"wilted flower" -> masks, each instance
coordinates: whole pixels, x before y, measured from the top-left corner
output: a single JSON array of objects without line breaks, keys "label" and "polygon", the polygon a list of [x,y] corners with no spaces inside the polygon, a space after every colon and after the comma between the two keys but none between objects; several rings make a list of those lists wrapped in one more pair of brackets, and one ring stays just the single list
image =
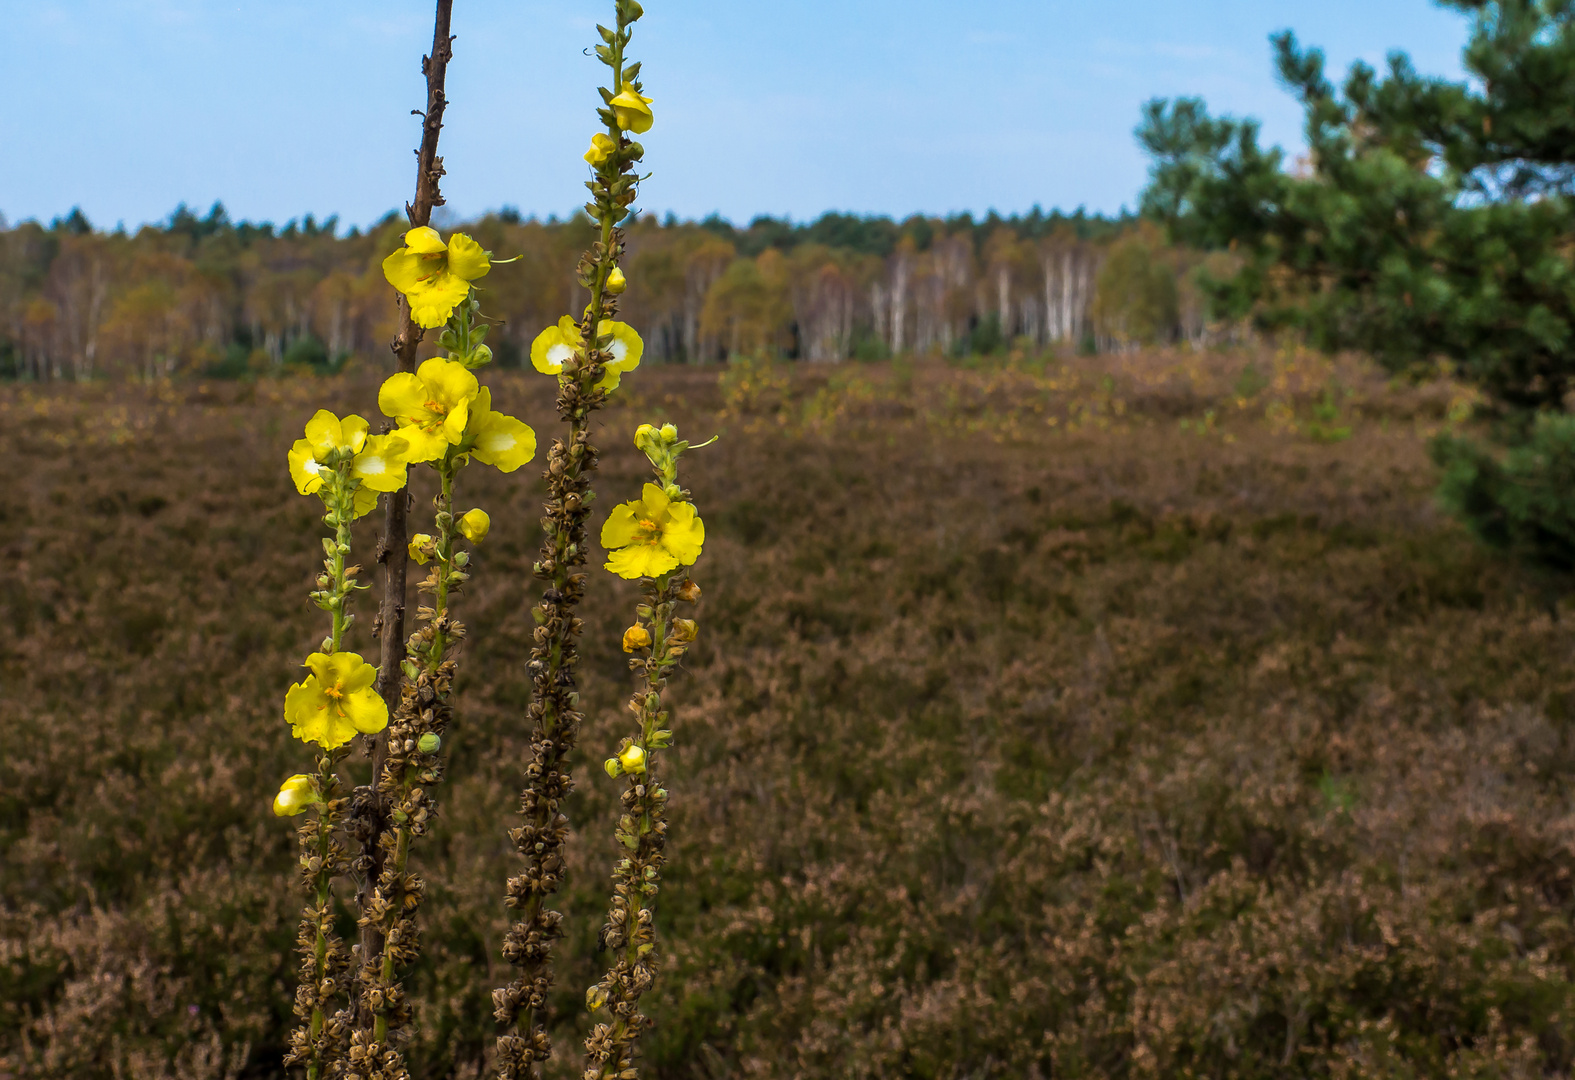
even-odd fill
[{"label": "wilted flower", "polygon": [[434,537],[425,533],[417,533],[410,537],[407,547],[410,559],[420,565],[425,565],[435,554],[435,544]]}]

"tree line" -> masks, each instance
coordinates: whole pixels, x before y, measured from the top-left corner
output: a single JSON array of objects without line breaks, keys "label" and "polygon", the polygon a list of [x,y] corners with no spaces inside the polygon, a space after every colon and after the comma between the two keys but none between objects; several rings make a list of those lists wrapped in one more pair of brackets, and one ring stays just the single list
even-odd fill
[{"label": "tree line", "polygon": [[[628,229],[630,291],[625,310],[646,339],[648,358],[671,362],[706,362],[743,354],[827,362],[917,352],[974,355],[1021,345],[1106,350],[1183,340],[1201,343],[1217,333],[1198,282],[1221,259],[1170,243],[1158,228],[1133,216],[1045,213],[1037,209],[1027,215],[887,218],[830,213],[809,224],[761,217],[742,228],[724,220],[637,219]],[[79,209],[46,225],[31,220],[0,230],[0,378],[46,381],[102,378],[229,377],[336,369],[352,356],[379,358],[393,332],[394,307],[379,261],[399,244],[400,220],[392,214],[366,231],[308,217],[282,226],[233,221],[219,203],[202,215],[182,205],[165,221],[133,232],[96,230]],[[500,362],[517,367],[538,330],[585,303],[565,281],[591,230],[584,217],[539,221],[507,209],[462,226],[499,257],[521,256],[522,266],[483,284],[485,311],[503,322],[493,337]]]}]

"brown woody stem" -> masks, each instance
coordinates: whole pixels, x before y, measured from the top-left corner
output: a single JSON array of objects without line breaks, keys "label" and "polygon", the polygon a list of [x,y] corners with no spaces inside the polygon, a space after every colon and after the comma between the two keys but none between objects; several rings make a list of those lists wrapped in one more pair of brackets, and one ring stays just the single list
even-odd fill
[{"label": "brown woody stem", "polygon": [[[400,701],[401,663],[405,656],[404,620],[408,562],[408,490],[400,490],[385,497],[384,529],[377,560],[384,566],[383,595],[376,627],[382,647],[376,689],[393,714]],[[411,227],[428,226],[434,208],[445,203],[439,187],[444,171],[437,149],[446,104],[445,83],[447,65],[452,56],[451,14],[453,0],[437,0],[432,48],[421,64],[428,86],[418,163],[414,199],[405,207]],[[355,866],[363,882],[357,899],[359,912],[364,918],[376,883],[383,871],[384,835],[390,827],[388,800],[376,790],[386,764],[388,733],[372,737],[372,779],[369,785],[357,789],[354,809],[356,834],[362,850]],[[400,329],[391,345],[398,371],[412,372],[424,332],[414,321],[406,298],[398,295]],[[360,969],[380,964],[384,938],[376,921],[364,921],[357,949]],[[357,1027],[370,1031],[376,1018],[364,1009],[357,1018]]]}]

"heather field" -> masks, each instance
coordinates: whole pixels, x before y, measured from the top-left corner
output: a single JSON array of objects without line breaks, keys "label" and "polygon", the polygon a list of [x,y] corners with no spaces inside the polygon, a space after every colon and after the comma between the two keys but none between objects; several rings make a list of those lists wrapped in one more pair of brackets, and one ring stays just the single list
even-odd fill
[{"label": "heather field", "polygon": [[[663,417],[719,444],[686,458],[686,480],[707,523],[699,638],[673,688],[672,835],[658,918],[667,960],[650,1010],[649,1076],[667,1078],[1568,1076],[1575,1056],[1575,820],[1568,797],[1575,768],[1575,628],[1540,582],[1487,554],[1434,505],[1428,437],[1471,422],[1472,396],[1454,384],[1392,385],[1355,359],[1229,350],[947,363],[650,366],[630,377],[602,419],[601,509],[634,494],[647,469],[627,437],[639,421]],[[0,579],[0,1079],[280,1078],[295,970],[295,833],[267,810],[280,778],[307,764],[281,717],[282,696],[323,629],[306,597],[317,569],[320,507],[291,487],[284,452],[315,408],[374,414],[377,372],[351,370],[332,379],[0,388],[0,547],[9,569]],[[535,463],[512,475],[472,469],[464,499],[491,512],[494,525],[456,612],[469,626],[436,832],[415,853],[428,882],[412,1071],[423,1079],[484,1077],[495,1033],[490,992],[511,977],[499,954],[521,769],[542,481]],[[598,570],[586,604],[585,699],[558,1004],[556,1077],[578,1076],[584,988],[595,980],[619,789],[598,767],[623,731],[631,678],[618,645],[636,590]],[[553,436],[552,379],[504,372],[490,378],[498,405]],[[376,514],[358,524],[358,550],[372,550]]]}]

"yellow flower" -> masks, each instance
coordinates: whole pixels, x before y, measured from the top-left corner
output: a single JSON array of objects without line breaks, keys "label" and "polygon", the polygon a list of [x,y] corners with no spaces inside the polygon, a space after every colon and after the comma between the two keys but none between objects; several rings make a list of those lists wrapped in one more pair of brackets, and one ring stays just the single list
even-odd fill
[{"label": "yellow flower", "polygon": [[601,532],[601,543],[610,553],[605,568],[623,578],[658,577],[679,567],[692,565],[700,555],[704,539],[704,526],[691,503],[673,501],[657,485],[646,483],[641,500],[622,504],[613,510]]},{"label": "yellow flower", "polygon": [[621,93],[612,98],[609,104],[613,111],[618,125],[621,129],[632,131],[636,134],[643,134],[651,128],[654,118],[649,106],[653,99],[642,95],[628,84],[624,84]]},{"label": "yellow flower", "polygon": [[469,511],[462,516],[459,521],[459,531],[473,544],[480,544],[486,537],[490,530],[490,516],[484,511],[478,508]]},{"label": "yellow flower", "polygon": [[404,372],[395,374],[385,381],[379,392],[378,402],[380,410],[401,424],[395,433],[410,445],[405,458],[412,463],[432,461],[443,456],[449,446],[462,443],[469,420],[471,404],[481,391],[476,376],[460,362],[434,357],[424,362],[415,374]]},{"label": "yellow flower", "polygon": [[313,653],[304,664],[312,673],[301,683],[292,685],[285,698],[285,718],[292,726],[292,734],[303,741],[331,749],[345,744],[358,733],[371,734],[381,731],[388,725],[388,709],[373,687],[378,670],[354,653],[342,652],[333,654]]},{"label": "yellow flower", "polygon": [[368,436],[368,421],[354,414],[340,419],[327,410],[319,410],[306,425],[304,439],[297,440],[288,454],[290,472],[300,494],[318,493],[332,472],[323,462],[332,454],[353,454],[350,475],[361,482],[354,496],[354,515],[359,518],[375,506],[378,493],[396,491],[404,487],[407,481],[405,458],[408,448],[407,440],[397,435]]},{"label": "yellow flower", "polygon": [[642,774],[646,771],[646,753],[642,747],[632,744],[618,755],[618,761],[625,773]]},{"label": "yellow flower", "polygon": [[585,153],[584,159],[593,166],[600,166],[615,152],[618,146],[617,142],[607,135],[602,133],[597,133],[592,137],[591,148]]},{"label": "yellow flower", "polygon": [[[570,358],[583,352],[584,344],[577,322],[565,315],[557,324],[544,330],[533,342],[531,353],[533,366],[543,374],[558,375]],[[605,365],[605,375],[595,386],[610,391],[618,387],[622,374],[637,367],[643,355],[643,341],[633,329],[625,323],[601,319],[598,329],[600,335],[614,338],[607,350],[609,358]]]},{"label": "yellow flower", "polygon": [[531,352],[532,365],[543,374],[555,375],[560,373],[566,363],[581,350],[582,339],[575,321],[566,314],[554,325],[541,332],[533,342]]},{"label": "yellow flower", "polygon": [[648,630],[641,626],[636,625],[630,627],[624,632],[622,642],[623,651],[629,653],[650,646],[652,639]]},{"label": "yellow flower", "polygon": [[365,446],[369,426],[366,420],[356,415],[347,416],[342,420],[327,410],[320,410],[305,424],[305,438],[296,441],[288,454],[290,474],[300,494],[309,495],[321,489],[325,481],[325,473],[331,475],[322,462],[335,452],[358,452]]},{"label": "yellow flower", "polygon": [[317,786],[316,778],[306,774],[295,774],[284,781],[272,804],[273,813],[280,817],[293,817],[303,812],[310,806],[322,801]]},{"label": "yellow flower", "polygon": [[506,473],[514,471],[533,458],[537,445],[535,433],[528,425],[514,417],[491,410],[490,389],[482,386],[470,408],[470,418],[463,443],[470,447],[469,452],[479,461],[493,466]]},{"label": "yellow flower", "polygon": [[404,236],[404,246],[386,258],[382,265],[386,280],[407,297],[413,320],[421,327],[431,329],[444,326],[456,306],[468,298],[471,282],[490,272],[490,255],[468,236],[455,233],[445,245],[437,231],[428,226],[410,229]]},{"label": "yellow flower", "polygon": [[434,539],[430,534],[418,533],[411,537],[408,543],[408,556],[419,565],[424,565],[435,555]]}]

